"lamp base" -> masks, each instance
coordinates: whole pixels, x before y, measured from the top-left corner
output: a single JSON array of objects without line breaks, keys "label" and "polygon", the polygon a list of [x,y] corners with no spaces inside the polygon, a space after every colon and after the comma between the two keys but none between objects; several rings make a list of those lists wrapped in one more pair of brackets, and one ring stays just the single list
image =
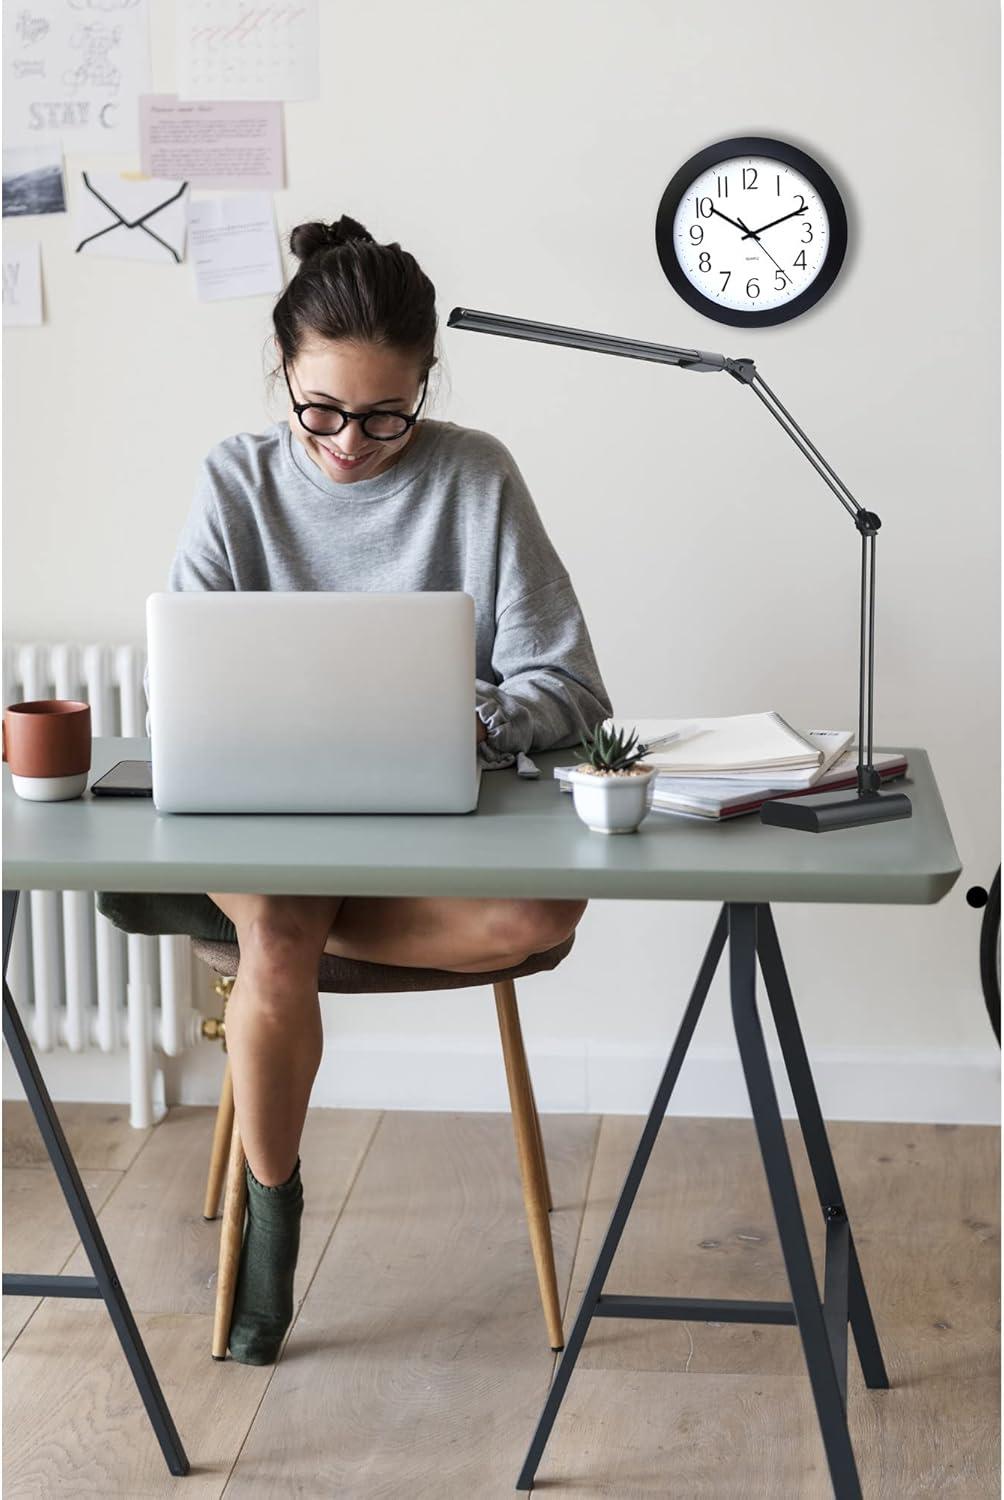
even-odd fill
[{"label": "lamp base", "polygon": [[910,817],[913,813],[909,797],[903,793],[879,794],[874,793],[849,795],[843,792],[831,792],[790,799],[776,798],[763,803],[760,810],[760,819],[763,824],[817,833]]}]

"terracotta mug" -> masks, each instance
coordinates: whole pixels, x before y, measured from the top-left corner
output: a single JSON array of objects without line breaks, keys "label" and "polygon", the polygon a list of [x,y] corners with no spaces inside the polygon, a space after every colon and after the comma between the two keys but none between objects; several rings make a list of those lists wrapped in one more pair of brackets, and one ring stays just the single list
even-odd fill
[{"label": "terracotta mug", "polygon": [[86,788],[91,762],[92,740],[90,704],[78,701],[53,699],[16,703],[6,707],[3,718],[3,760],[9,764],[14,790],[24,799],[40,801],[67,800],[81,796]]}]

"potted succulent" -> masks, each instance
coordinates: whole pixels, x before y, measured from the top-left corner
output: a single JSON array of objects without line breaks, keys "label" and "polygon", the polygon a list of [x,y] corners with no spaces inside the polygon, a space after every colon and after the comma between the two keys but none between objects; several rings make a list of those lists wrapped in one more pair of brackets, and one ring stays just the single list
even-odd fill
[{"label": "potted succulent", "polygon": [[587,755],[570,774],[575,811],[591,830],[609,834],[635,832],[651,806],[654,779],[658,768],[641,763],[649,746],[636,743],[636,730],[626,737],[626,731],[607,730],[601,725],[579,740]]}]

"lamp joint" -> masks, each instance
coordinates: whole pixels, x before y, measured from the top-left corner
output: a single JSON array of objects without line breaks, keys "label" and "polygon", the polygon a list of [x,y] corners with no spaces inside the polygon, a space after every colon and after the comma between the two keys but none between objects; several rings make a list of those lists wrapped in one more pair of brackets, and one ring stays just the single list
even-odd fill
[{"label": "lamp joint", "polygon": [[730,375],[741,383],[752,385],[756,375],[755,363],[752,358],[745,357],[736,359],[725,358],[725,368]]},{"label": "lamp joint", "polygon": [[881,527],[881,520],[874,512],[859,508],[855,516],[855,524],[858,530],[865,536],[874,535]]}]

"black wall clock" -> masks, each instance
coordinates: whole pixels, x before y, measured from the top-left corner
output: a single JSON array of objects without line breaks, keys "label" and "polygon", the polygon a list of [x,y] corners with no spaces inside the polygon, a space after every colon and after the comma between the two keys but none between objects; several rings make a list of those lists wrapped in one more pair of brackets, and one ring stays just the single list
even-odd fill
[{"label": "black wall clock", "polygon": [[742,137],[719,141],[694,155],[678,169],[663,193],[656,220],[656,247],[663,271],[678,294],[699,312],[720,322],[741,327],[772,326],[796,317],[814,305],[833,284],[845,255],[848,225],[842,199],[832,178],[813,158],[791,144],[770,138]]}]

